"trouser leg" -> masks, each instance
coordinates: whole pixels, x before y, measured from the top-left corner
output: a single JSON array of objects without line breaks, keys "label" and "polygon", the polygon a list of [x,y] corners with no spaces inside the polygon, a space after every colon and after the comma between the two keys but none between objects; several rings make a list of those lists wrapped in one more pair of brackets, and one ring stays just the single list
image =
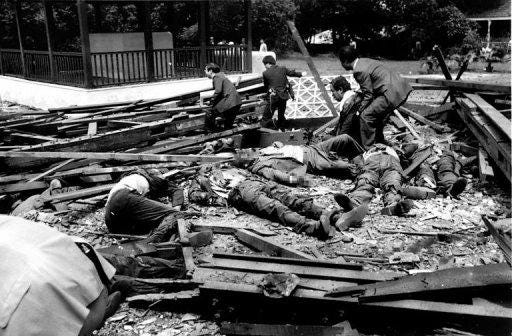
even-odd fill
[{"label": "trouser leg", "polygon": [[[426,187],[431,188],[435,188],[436,184],[435,175],[429,163],[423,162],[419,167],[416,175],[416,179],[415,184],[418,186]],[[427,182],[427,180],[431,182],[431,183]]]},{"label": "trouser leg", "polygon": [[364,150],[351,136],[344,134],[343,135],[339,135],[317,144],[314,146],[327,154],[330,152],[335,152],[339,156],[351,159],[356,156],[364,152]]},{"label": "trouser leg", "polygon": [[277,127],[282,130],[287,126],[285,115],[286,108],[287,104],[287,100],[281,99],[280,99],[278,103],[277,109],[278,111],[278,122]]},{"label": "trouser leg", "polygon": [[152,200],[125,189],[115,193],[107,204],[105,211],[105,218],[106,224],[111,233],[145,234],[158,226],[167,215],[176,212],[171,206]]},{"label": "trouser leg", "polygon": [[440,193],[446,192],[454,183],[460,176],[460,172],[461,166],[460,162],[456,159],[454,153],[445,151],[439,159],[437,163],[438,169],[437,174],[439,189]]},{"label": "trouser leg", "polygon": [[277,99],[273,97],[270,97],[267,102],[267,105],[263,113],[261,124],[264,127],[274,127],[272,120],[273,115],[278,106],[277,101]]},{"label": "trouser leg", "polygon": [[218,112],[214,109],[216,108],[210,108],[212,109],[207,109],[205,112],[205,122],[204,129],[207,131],[215,131],[216,127],[216,123],[215,121],[218,114]]},{"label": "trouser leg", "polygon": [[383,202],[385,207],[399,202],[402,198],[401,192],[402,192],[401,186],[402,184],[402,173],[401,167],[399,161],[395,158],[389,155],[381,155],[380,159],[380,163],[382,168],[382,173],[380,179],[380,186],[384,193]]},{"label": "trouser leg", "polygon": [[371,170],[366,170],[357,177],[355,189],[352,191],[348,195],[354,203],[358,204],[369,203],[373,197],[375,193],[375,188],[378,183],[378,172]]},{"label": "trouser leg", "polygon": [[279,222],[286,226],[293,227],[294,231],[298,232],[302,232],[308,221],[305,217],[291,210],[280,202],[267,196],[264,191],[265,187],[265,184],[257,181],[244,181],[232,190],[229,195],[228,200],[229,203],[236,208],[258,216],[260,217]]},{"label": "trouser leg", "polygon": [[[383,139],[382,130],[385,120],[391,111],[392,107],[385,96],[377,96],[365,109],[360,116],[360,128],[362,145],[367,149],[377,141]],[[380,134],[377,136],[377,131]]]},{"label": "trouser leg", "polygon": [[223,111],[224,121],[224,129],[229,129],[233,127],[233,124],[236,117],[239,113],[240,109],[240,105],[238,105],[224,112]]},{"label": "trouser leg", "polygon": [[308,218],[319,220],[323,212],[323,208],[315,204],[312,198],[307,196],[296,193],[293,189],[283,187],[275,183],[268,183],[265,189],[266,194],[271,198],[277,200],[292,210]]}]

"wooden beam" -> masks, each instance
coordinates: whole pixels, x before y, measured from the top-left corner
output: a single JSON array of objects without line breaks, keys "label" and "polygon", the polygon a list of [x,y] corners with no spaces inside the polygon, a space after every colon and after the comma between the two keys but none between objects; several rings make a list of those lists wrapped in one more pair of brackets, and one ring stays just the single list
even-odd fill
[{"label": "wooden beam", "polygon": [[88,6],[86,0],[76,0],[76,7],[77,7],[80,35],[81,44],[82,48],[82,56],[84,76],[84,86],[87,88],[92,88],[93,86],[92,64],[90,47],[89,32],[88,20],[87,13]]},{"label": "wooden beam", "polygon": [[[207,8],[207,2],[203,1],[199,1],[199,15],[198,24],[199,32],[200,54],[200,60],[201,74],[207,63],[207,52],[206,48],[207,42],[207,38],[206,33],[207,29],[206,24],[207,26],[207,20],[206,16],[209,15]],[[224,65],[220,64],[218,65],[221,67]],[[221,69],[224,71],[226,69]]]},{"label": "wooden beam", "polygon": [[28,180],[28,182],[34,182],[39,180],[57,171],[70,163],[75,161],[75,159],[69,159],[67,160],[36,176]]},{"label": "wooden beam", "polygon": [[403,171],[403,175],[410,178],[410,174],[416,169],[427,159],[432,155],[432,149],[430,146],[424,149],[423,149],[421,154],[413,160],[409,167],[408,167]]},{"label": "wooden beam", "polygon": [[281,264],[292,265],[298,265],[308,267],[321,267],[337,269],[344,269],[363,270],[362,264],[352,263],[343,263],[324,260],[320,260],[313,258],[280,257],[259,255],[239,254],[235,254],[219,252],[214,251],[212,256],[216,259],[241,260],[246,260],[256,262],[264,262]]},{"label": "wooden beam", "polygon": [[447,89],[451,88],[460,90],[465,91],[493,91],[501,93],[510,94],[511,90],[511,85],[490,84],[468,81],[460,81],[442,79],[424,78],[420,77],[416,78],[412,77],[405,77],[409,82],[436,85],[444,85]]},{"label": "wooden beam", "polygon": [[[51,178],[66,178],[76,176],[83,176],[98,175],[116,173],[121,173],[138,170],[139,169],[164,168],[173,168],[178,166],[178,164],[174,162],[164,163],[151,164],[132,166],[124,166],[104,168],[79,168],[65,171],[54,174]],[[1,177],[0,180],[1,183]]]},{"label": "wooden beam", "polygon": [[20,56],[22,71],[23,76],[25,77],[28,75],[27,72],[25,58],[25,52],[23,42],[24,38],[23,35],[23,31],[21,27],[22,26],[21,21],[21,6],[20,1],[15,1],[14,6],[17,33],[19,42]]},{"label": "wooden beam", "polygon": [[464,96],[470,99],[486,117],[490,119],[498,129],[500,129],[508,138],[512,140],[511,121],[508,119],[491,105],[488,103],[481,97],[479,95],[466,93]]},{"label": "wooden beam", "polygon": [[180,238],[180,242],[182,246],[183,257],[184,259],[185,267],[187,271],[187,277],[191,278],[196,267],[193,257],[193,248],[190,244],[188,237],[187,224],[184,219],[181,218],[177,220],[178,226],[178,233]]},{"label": "wooden beam", "polygon": [[66,201],[70,201],[97,195],[101,194],[105,194],[109,192],[115,184],[109,184],[107,185],[102,185],[89,188],[82,189],[74,191],[48,196],[44,198],[44,202],[48,203],[49,202],[58,203]]},{"label": "wooden beam", "polygon": [[152,31],[151,8],[151,2],[145,2],[137,4],[137,10],[139,14],[139,20],[141,21],[144,35],[144,42],[146,54],[147,81],[150,82],[154,80],[154,52]]},{"label": "wooden beam", "polygon": [[445,62],[444,57],[439,47],[437,45],[433,47],[434,56],[438,59],[438,62],[446,79],[448,80],[452,80],[452,77],[447,66]]},{"label": "wooden beam", "polygon": [[104,152],[39,152],[17,151],[4,151],[0,153],[0,157],[5,158],[34,158],[57,159],[88,159],[105,160],[128,161],[144,161],[167,162],[215,162],[226,161],[227,157],[222,157],[211,155],[176,155],[154,154],[149,154],[139,153],[135,154],[131,153],[116,153],[112,152],[108,153]]},{"label": "wooden beam", "polygon": [[512,242],[510,236],[503,232],[499,231],[495,224],[498,224],[503,228],[507,228],[510,230],[512,224],[510,218],[503,219],[496,222],[492,222],[484,215],[481,216],[487,228],[500,248],[508,264],[512,266]]},{"label": "wooden beam", "polygon": [[21,192],[33,191],[42,190],[48,188],[48,183],[39,181],[40,182],[26,182],[14,184],[2,185],[0,187],[0,194],[9,194]]},{"label": "wooden beam", "polygon": [[52,36],[54,35],[54,27],[55,27],[52,4],[46,0],[42,0],[43,12],[44,16],[45,30],[47,42],[48,53],[51,78],[52,81],[55,81],[57,77],[54,55],[54,45]]},{"label": "wooden beam", "polygon": [[333,117],[337,117],[339,115],[329,95],[328,94],[324,84],[304,43],[293,21],[287,21],[287,24],[292,34],[292,36],[298,45],[309,68],[322,95],[325,101],[327,106],[331,112]]},{"label": "wooden beam", "polygon": [[394,108],[393,112],[395,115],[406,127],[416,139],[421,140],[421,138],[412,125],[395,109]]},{"label": "wooden beam", "polygon": [[235,235],[237,239],[255,249],[266,253],[272,256],[285,257],[292,258],[315,259],[314,257],[307,254],[285,246],[249,231],[244,229],[240,229],[236,231]]},{"label": "wooden beam", "polygon": [[488,155],[480,145],[478,151],[479,173],[479,175],[481,182],[485,182],[494,177],[494,173],[493,169],[488,160],[489,160]]},{"label": "wooden beam", "polygon": [[247,47],[245,65],[246,63],[246,69],[248,73],[252,73],[252,51],[253,47],[252,32],[252,0],[244,0],[245,16],[246,26]]},{"label": "wooden beam", "polygon": [[450,128],[446,126],[440,125],[434,122],[429,120],[422,116],[404,107],[399,107],[398,110],[403,113],[416,120],[431,127],[435,130],[441,132],[449,132]]},{"label": "wooden beam", "polygon": [[492,158],[508,180],[511,181],[512,170],[511,167],[511,141],[487,118],[481,113],[473,102],[467,98],[457,98],[456,100],[459,106],[457,111],[461,119]]},{"label": "wooden beam", "polygon": [[306,325],[291,325],[287,324],[283,325],[275,324],[238,323],[222,322],[220,330],[220,333],[226,335],[242,335],[273,336],[302,336],[311,335],[334,336],[348,336],[346,328],[339,326]]}]

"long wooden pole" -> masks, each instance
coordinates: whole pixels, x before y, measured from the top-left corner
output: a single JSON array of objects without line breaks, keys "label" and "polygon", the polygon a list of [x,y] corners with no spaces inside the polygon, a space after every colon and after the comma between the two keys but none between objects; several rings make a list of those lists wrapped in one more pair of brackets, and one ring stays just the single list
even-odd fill
[{"label": "long wooden pole", "polygon": [[309,53],[293,21],[287,21],[287,24],[291,32],[294,39],[297,43],[304,57],[322,95],[327,105],[331,112],[334,117],[338,117],[338,113],[328,93]]},{"label": "long wooden pole", "polygon": [[80,32],[80,36],[82,48],[82,53],[84,76],[84,86],[87,88],[93,88],[92,66],[90,46],[88,21],[87,14],[87,3],[83,0],[77,0],[76,4],[77,8],[79,24]]},{"label": "long wooden pole", "polygon": [[19,1],[16,1],[14,5],[17,31],[19,41],[20,55],[21,61],[22,73],[24,77],[27,77],[27,72],[25,58],[25,53],[23,43],[23,31],[21,27],[21,5]]}]

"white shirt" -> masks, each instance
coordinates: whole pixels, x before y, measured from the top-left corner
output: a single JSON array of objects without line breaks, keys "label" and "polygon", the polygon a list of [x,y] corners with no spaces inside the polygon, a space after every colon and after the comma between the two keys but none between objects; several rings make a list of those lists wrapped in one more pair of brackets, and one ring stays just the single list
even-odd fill
[{"label": "white shirt", "polygon": [[353,71],[355,71],[359,58],[356,58],[355,62],[354,60]]},{"label": "white shirt", "polygon": [[134,190],[138,192],[142,196],[146,195],[149,191],[149,183],[146,178],[141,175],[135,174],[130,175],[123,178],[113,187],[109,193],[108,197],[107,202],[111,199],[112,195],[119,190],[124,189]]},{"label": "white shirt", "polygon": [[261,149],[260,152],[265,155],[278,155],[284,158],[292,158],[302,163],[304,162],[304,152],[302,146],[290,145],[286,145],[278,149],[277,147],[271,146]]},{"label": "white shirt", "polygon": [[267,51],[267,47],[266,43],[261,43],[260,46],[259,51],[262,52],[267,52],[268,50]]}]

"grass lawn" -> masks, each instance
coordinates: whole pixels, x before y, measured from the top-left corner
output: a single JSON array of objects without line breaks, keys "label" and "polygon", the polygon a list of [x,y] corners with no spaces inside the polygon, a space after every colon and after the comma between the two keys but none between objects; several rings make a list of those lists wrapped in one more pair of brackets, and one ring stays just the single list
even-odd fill
[{"label": "grass lawn", "polygon": [[[346,74],[347,72],[342,67],[337,57],[330,54],[312,57],[317,69],[321,75],[333,75]],[[403,75],[413,75],[424,74],[421,68],[422,61],[406,60],[403,61],[387,60],[382,61],[390,68]],[[306,71],[310,73],[308,66],[301,56],[297,54],[294,54],[284,58],[277,59],[279,64],[298,71]],[[494,71],[496,73],[511,73],[511,63],[510,62],[498,63],[493,63]],[[484,69],[487,64],[479,62],[475,62],[470,64],[467,71],[485,73]],[[458,68],[450,70],[456,75]],[[439,69],[438,73],[441,74],[441,70]]]}]

